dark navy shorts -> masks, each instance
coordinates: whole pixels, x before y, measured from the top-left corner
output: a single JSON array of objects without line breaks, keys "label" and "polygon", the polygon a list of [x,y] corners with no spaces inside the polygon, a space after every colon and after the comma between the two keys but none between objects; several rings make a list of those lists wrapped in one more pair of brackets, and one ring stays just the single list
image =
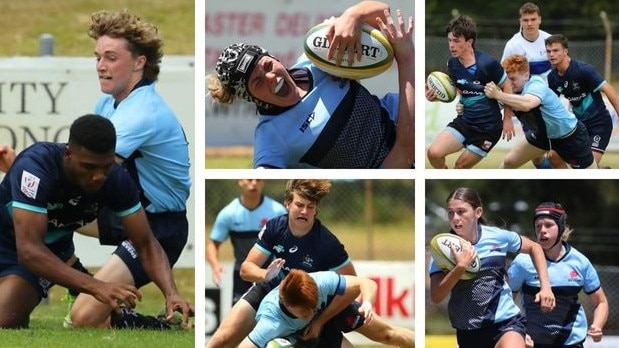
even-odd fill
[{"label": "dark navy shorts", "polygon": [[[102,245],[119,245],[113,253],[119,256],[128,267],[134,279],[136,287],[141,287],[151,282],[151,280],[147,275],[137,257],[137,253],[131,242],[127,240],[119,218],[114,215],[110,210],[102,209],[98,217],[99,238]],[[171,267],[174,265],[180,256],[186,244],[188,237],[188,222],[185,212],[150,213],[146,212],[147,218],[151,229],[155,237],[159,242],[168,258]]]},{"label": "dark navy shorts", "polygon": [[511,318],[479,329],[469,330],[457,330],[456,336],[459,348],[494,348],[496,344],[502,336],[505,333],[513,331],[519,333],[524,339],[526,328],[525,324],[526,320],[522,315],[519,314]]},{"label": "dark navy shorts", "polygon": [[[39,295],[39,298],[46,298],[50,289],[54,284],[54,283],[33,273],[23,266],[18,263],[18,258],[16,250],[12,247],[7,246],[8,241],[2,241],[0,244],[0,277],[11,275],[16,275],[22,277],[32,285],[37,291]],[[65,262],[73,255],[75,250],[71,234],[66,237],[47,247],[64,262]]]},{"label": "dark navy shorts", "polygon": [[590,140],[591,151],[592,150],[600,153],[604,153],[610,141],[612,133],[613,125],[611,117],[610,118],[608,114],[603,116],[593,117],[582,121],[587,130]]},{"label": "dark navy shorts", "polygon": [[592,152],[591,142],[586,128],[582,122],[578,121],[576,128],[568,135],[563,138],[557,139],[548,139],[546,135],[537,134],[530,131],[525,131],[525,136],[528,143],[536,147],[547,151],[551,149],[555,151],[564,161],[574,169],[587,168],[593,163],[594,159]]},{"label": "dark navy shorts", "polygon": [[463,121],[461,117],[456,117],[453,121],[448,124],[446,130],[455,136],[463,145],[467,149],[484,158],[492,148],[497,144],[501,137],[502,133],[502,127],[495,130],[485,130],[473,125],[468,124]]}]

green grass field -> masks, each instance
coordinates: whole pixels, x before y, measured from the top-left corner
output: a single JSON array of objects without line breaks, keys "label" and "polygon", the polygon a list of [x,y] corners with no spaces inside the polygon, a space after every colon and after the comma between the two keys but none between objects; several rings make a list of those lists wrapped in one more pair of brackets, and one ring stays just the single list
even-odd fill
[{"label": "green grass field", "polygon": [[[2,347],[86,347],[108,347],[112,348],[139,347],[195,347],[195,330],[180,330],[161,332],[141,330],[72,329],[62,328],[63,319],[67,312],[67,305],[63,298],[67,292],[63,287],[55,286],[51,291],[48,303],[42,303],[36,308],[31,317],[30,328],[21,330],[2,330]],[[141,289],[144,299],[137,305],[137,310],[143,314],[156,315],[162,308],[165,300],[156,286],[149,284]],[[180,293],[192,303],[194,302],[194,277],[195,269],[174,269],[174,274]]]},{"label": "green grass field", "polygon": [[51,33],[54,37],[54,56],[93,56],[94,41],[87,35],[87,31],[91,13],[101,9],[114,10],[128,9],[130,12],[138,14],[147,21],[156,24],[164,40],[164,54],[169,55],[194,55],[195,38],[194,0],[179,0],[175,1],[161,0],[108,0],[104,1],[82,0],[21,0],[19,1],[3,1],[0,5],[0,30],[3,34],[0,38],[0,56],[39,56],[39,36],[44,33]]},{"label": "green grass field", "polygon": [[[509,150],[497,149],[493,149],[488,155],[488,156],[475,166],[474,169],[498,169],[503,159],[507,154]],[[603,166],[609,166],[612,168],[619,168],[619,153],[607,151],[602,158],[600,165]],[[453,168],[453,165],[459,153],[453,154],[447,157],[447,163],[450,168]],[[527,162],[521,169],[535,169],[531,162]],[[431,168],[426,156],[425,161],[426,168]]]}]

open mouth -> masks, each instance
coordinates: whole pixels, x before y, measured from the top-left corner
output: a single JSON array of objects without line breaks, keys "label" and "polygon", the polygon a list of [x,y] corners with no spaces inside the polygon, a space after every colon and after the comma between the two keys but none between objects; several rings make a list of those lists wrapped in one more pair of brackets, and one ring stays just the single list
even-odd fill
[{"label": "open mouth", "polygon": [[286,84],[284,80],[284,78],[280,77],[277,78],[277,83],[274,89],[274,94],[281,97],[282,96],[286,94],[288,89]]}]

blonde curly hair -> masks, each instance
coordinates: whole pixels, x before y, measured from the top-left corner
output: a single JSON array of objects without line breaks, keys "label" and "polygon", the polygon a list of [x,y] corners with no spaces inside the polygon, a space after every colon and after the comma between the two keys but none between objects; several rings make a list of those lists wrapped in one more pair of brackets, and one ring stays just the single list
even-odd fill
[{"label": "blonde curly hair", "polygon": [[103,36],[108,36],[114,38],[124,38],[129,42],[128,49],[134,57],[142,55],[146,56],[146,62],[144,68],[144,78],[150,81],[156,81],[159,73],[161,60],[163,56],[163,41],[158,31],[157,27],[152,24],[142,21],[140,17],[130,13],[126,10],[119,12],[103,10],[92,13],[88,34],[92,38],[96,40]]}]

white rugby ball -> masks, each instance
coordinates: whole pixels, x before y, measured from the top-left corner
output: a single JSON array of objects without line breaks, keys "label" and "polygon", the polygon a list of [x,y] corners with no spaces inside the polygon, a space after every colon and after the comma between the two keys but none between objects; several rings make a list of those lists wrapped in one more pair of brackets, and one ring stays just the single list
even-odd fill
[{"label": "white rugby ball", "polygon": [[434,71],[429,74],[427,78],[427,86],[431,89],[435,91],[438,100],[444,102],[451,102],[456,98],[457,94],[457,90],[455,85],[452,79],[446,74],[442,72],[438,71]]},{"label": "white rugby ball", "polygon": [[267,343],[266,348],[294,348],[294,346],[287,340],[283,338],[275,338]]},{"label": "white rugby ball", "polygon": [[[451,249],[451,245],[455,246],[456,253],[461,250],[461,243],[466,240],[456,235],[449,233],[440,233],[433,237],[430,243],[430,252],[434,261],[443,271],[448,272],[454,268],[456,263],[455,258]],[[472,279],[480,269],[480,260],[478,255],[476,258],[469,266],[461,277],[461,279]]]},{"label": "white rugby ball", "polygon": [[322,23],[315,26],[308,31],[304,40],[304,51],[309,60],[321,70],[329,74],[343,78],[352,79],[363,79],[375,76],[387,70],[391,65],[394,59],[394,53],[393,48],[388,40],[381,31],[367,24],[362,25],[361,39],[362,51],[361,60],[357,62],[356,55],[351,67],[348,63],[348,52],[344,53],[343,59],[340,66],[336,66],[335,62],[335,58],[337,51],[332,59],[328,59],[328,51],[330,46],[330,42],[327,38],[327,31],[329,27],[329,23]]}]

